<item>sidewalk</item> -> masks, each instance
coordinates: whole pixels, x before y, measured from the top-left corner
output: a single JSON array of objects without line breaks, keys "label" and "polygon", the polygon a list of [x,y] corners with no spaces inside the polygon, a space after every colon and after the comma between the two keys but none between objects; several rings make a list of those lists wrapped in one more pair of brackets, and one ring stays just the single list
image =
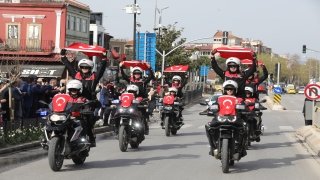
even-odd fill
[{"label": "sidewalk", "polygon": [[[9,147],[1,149],[0,150],[0,168],[11,165],[15,164],[43,158],[47,157],[47,151],[43,150],[40,144],[40,140],[38,141],[32,142]],[[99,128],[95,128],[95,130],[97,134],[97,140],[102,139],[104,139],[108,137],[113,136],[113,127],[97,127]],[[207,98],[212,97],[208,95],[202,95],[204,96],[198,98],[191,102],[186,105],[185,108],[188,108],[194,105]],[[155,112],[155,118],[151,118],[151,123],[149,121],[149,124],[155,123],[160,119],[156,115],[160,113]]]},{"label": "sidewalk", "polygon": [[318,129],[312,126],[301,126],[296,132],[296,137],[297,137],[302,141],[307,143],[320,158],[320,129]]}]

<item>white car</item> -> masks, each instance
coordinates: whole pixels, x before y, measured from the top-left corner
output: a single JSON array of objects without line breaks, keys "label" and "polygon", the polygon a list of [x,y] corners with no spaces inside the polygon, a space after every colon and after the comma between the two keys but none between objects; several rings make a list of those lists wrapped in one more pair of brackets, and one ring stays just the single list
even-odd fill
[{"label": "white car", "polygon": [[305,88],[305,86],[300,86],[298,92],[298,94],[304,94]]}]

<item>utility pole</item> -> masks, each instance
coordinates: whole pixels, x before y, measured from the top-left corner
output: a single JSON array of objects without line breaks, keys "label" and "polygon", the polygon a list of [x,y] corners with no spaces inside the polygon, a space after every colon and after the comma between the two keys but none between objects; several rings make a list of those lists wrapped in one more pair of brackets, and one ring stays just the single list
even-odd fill
[{"label": "utility pole", "polygon": [[[134,34],[133,43],[133,60],[136,59],[136,13],[134,13],[134,29],[133,36]],[[134,0],[134,5],[136,5],[136,0]]]}]

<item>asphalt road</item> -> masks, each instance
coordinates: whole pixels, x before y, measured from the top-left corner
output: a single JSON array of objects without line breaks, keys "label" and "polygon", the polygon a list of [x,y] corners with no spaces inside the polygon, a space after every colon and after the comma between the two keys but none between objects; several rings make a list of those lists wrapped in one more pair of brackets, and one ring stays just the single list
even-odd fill
[{"label": "asphalt road", "polygon": [[[74,165],[71,160],[65,160],[64,164],[60,172],[52,172],[48,164],[48,159],[43,159],[14,167],[7,170],[2,170],[0,177],[1,180],[19,180],[68,179],[129,179],[136,180],[147,179],[145,180],[156,179],[182,180],[191,179],[231,179],[262,180],[267,179],[316,180],[320,180],[320,159],[307,147],[298,140],[294,135],[295,130],[304,124],[301,112],[301,106],[295,105],[291,102],[291,98],[283,98],[283,103],[288,105],[287,110],[281,111],[275,111],[265,110],[263,117],[263,122],[267,129],[261,139],[261,143],[253,143],[251,148],[248,152],[247,156],[243,158],[232,167],[229,174],[222,173],[220,161],[208,155],[209,150],[207,139],[205,134],[204,125],[211,119],[206,116],[199,116],[198,112],[204,109],[205,106],[195,105],[184,112],[185,124],[181,130],[179,130],[176,136],[166,137],[164,130],[160,129],[159,124],[151,124],[150,134],[140,146],[138,150],[128,149],[128,152],[120,152],[118,142],[114,137],[99,140],[96,148],[93,148],[84,165]],[[297,95],[292,95],[292,97],[300,97]]]}]

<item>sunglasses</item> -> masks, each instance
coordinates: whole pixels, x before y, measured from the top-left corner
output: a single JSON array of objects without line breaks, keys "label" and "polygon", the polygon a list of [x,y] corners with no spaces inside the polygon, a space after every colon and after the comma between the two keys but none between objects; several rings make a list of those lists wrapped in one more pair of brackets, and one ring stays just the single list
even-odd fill
[{"label": "sunglasses", "polygon": [[84,69],[90,69],[90,67],[82,66],[79,68]]},{"label": "sunglasses", "polygon": [[233,91],[235,89],[228,88],[226,89],[224,90],[226,91]]},{"label": "sunglasses", "polygon": [[237,65],[229,65],[230,68],[237,68]]},{"label": "sunglasses", "polygon": [[79,91],[79,90],[74,88],[70,88],[69,91]]}]

